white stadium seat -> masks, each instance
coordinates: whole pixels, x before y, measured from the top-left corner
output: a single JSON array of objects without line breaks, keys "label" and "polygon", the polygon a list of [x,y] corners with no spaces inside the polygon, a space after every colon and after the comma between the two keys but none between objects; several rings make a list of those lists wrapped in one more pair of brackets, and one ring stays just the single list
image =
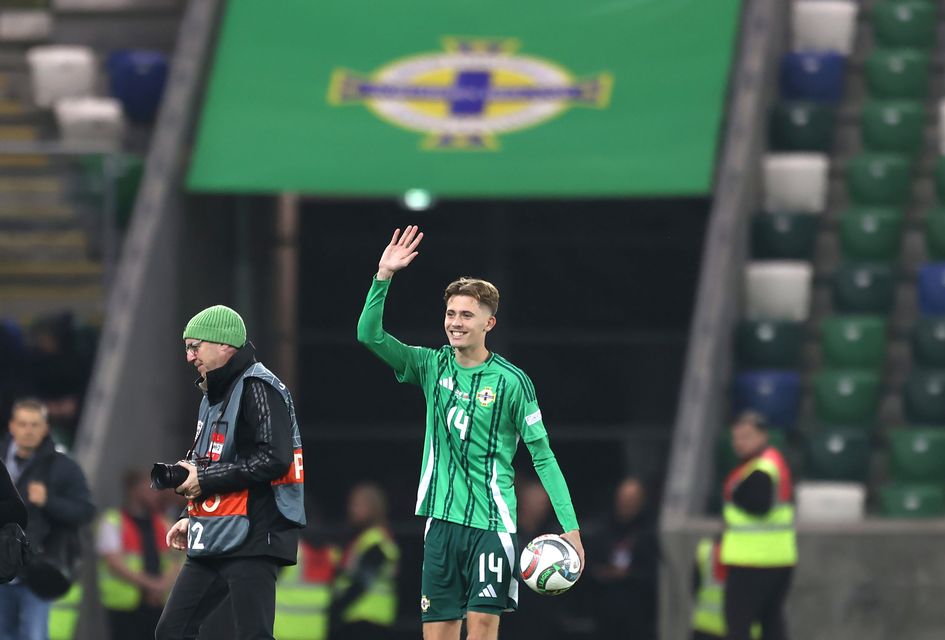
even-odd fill
[{"label": "white stadium seat", "polygon": [[55,113],[62,139],[66,142],[91,142],[119,146],[123,137],[125,126],[120,103],[116,99],[110,98],[83,97],[62,99],[55,104]]},{"label": "white stadium seat", "polygon": [[803,321],[807,319],[810,307],[812,268],[810,263],[802,261],[752,261],[745,266],[746,294],[746,317],[750,320],[778,320]]},{"label": "white stadium seat", "polygon": [[819,213],[825,210],[827,197],[829,162],[827,155],[818,153],[772,153],[764,156],[764,211],[771,213],[786,212]]},{"label": "white stadium seat", "polygon": [[796,487],[797,518],[799,522],[848,523],[863,521],[866,492],[864,485],[856,483],[840,482],[799,482]]},{"label": "white stadium seat", "polygon": [[51,34],[53,27],[52,13],[46,10],[16,9],[0,9],[0,41],[13,42],[32,42],[46,40]]},{"label": "white stadium seat", "polygon": [[93,95],[96,75],[95,58],[90,48],[78,46],[41,46],[32,48],[27,53],[35,102],[38,106],[46,108],[51,107],[61,98],[67,98]]},{"label": "white stadium seat", "polygon": [[856,2],[841,0],[799,0],[793,3],[792,20],[793,31],[792,46],[793,51],[835,51],[847,57],[853,50],[856,28],[857,6]]}]

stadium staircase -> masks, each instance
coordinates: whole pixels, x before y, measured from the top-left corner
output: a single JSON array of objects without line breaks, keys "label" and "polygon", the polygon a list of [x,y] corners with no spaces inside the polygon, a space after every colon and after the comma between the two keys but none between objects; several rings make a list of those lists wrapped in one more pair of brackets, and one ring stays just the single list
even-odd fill
[{"label": "stadium staircase", "polygon": [[[109,269],[114,266],[120,241],[120,220],[105,217],[106,185],[102,157],[83,153],[83,148],[63,144],[51,110],[36,107],[26,52],[36,45],[59,44],[90,46],[100,64],[115,49],[150,48],[169,53],[172,48],[182,4],[174,0],[59,0],[13,0],[0,7],[0,311],[0,315],[26,327],[39,316],[69,312],[81,324],[100,327]],[[148,148],[150,129],[146,124],[129,126],[118,156],[113,156],[115,217],[130,210],[141,171],[141,158]],[[106,75],[100,68],[96,95],[108,95]],[[92,144],[84,151],[107,150],[107,145]]]}]

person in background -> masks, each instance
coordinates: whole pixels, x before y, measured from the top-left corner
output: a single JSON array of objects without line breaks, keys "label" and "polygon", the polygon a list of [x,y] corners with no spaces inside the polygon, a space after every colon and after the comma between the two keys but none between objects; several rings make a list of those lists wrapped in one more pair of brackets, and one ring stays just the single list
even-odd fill
[{"label": "person in background", "polygon": [[725,591],[725,613],[729,640],[749,640],[752,623],[757,620],[761,625],[764,640],[783,640],[787,638],[784,607],[797,557],[796,535],[794,525],[793,488],[790,470],[781,453],[769,445],[766,423],[762,415],[752,412],[740,414],[731,427],[732,445],[741,463],[726,479],[723,490],[723,516],[725,524],[721,547],[721,562],[729,568]]},{"label": "person in background", "polygon": [[620,637],[647,640],[655,637],[657,579],[659,552],[656,531],[647,509],[646,492],[642,481],[635,477],[626,477],[616,488],[612,513],[594,539],[596,563],[588,566],[596,587],[595,609],[600,637]]},{"label": "person in background", "polygon": [[79,419],[81,401],[91,364],[85,361],[76,348],[76,329],[73,317],[69,312],[37,319],[29,329],[31,349],[29,358],[31,393],[41,399],[47,407],[50,428],[57,441],[71,448]]},{"label": "person in background", "polygon": [[361,483],[352,488],[348,501],[348,522],[354,535],[344,552],[334,586],[331,607],[331,628],[330,637],[334,640],[372,640],[390,637],[390,628],[395,622],[397,610],[396,579],[400,554],[400,550],[387,529],[387,509],[386,498],[380,487],[372,483]]},{"label": "person in background", "polygon": [[25,530],[28,524],[28,513],[25,505],[11,479],[4,463],[0,459],[0,543],[0,583],[4,584],[12,580],[28,558],[28,544],[26,540]]},{"label": "person in background", "polygon": [[[340,558],[340,552],[337,547],[328,543],[324,534],[319,528],[309,525],[301,534],[298,553],[298,564],[282,568],[277,581],[275,621],[273,635],[279,640],[327,640],[329,627],[329,608],[336,565]],[[314,507],[308,507],[310,513]]]},{"label": "person in background", "polygon": [[[568,607],[573,604],[573,600],[549,597],[537,594],[529,588],[525,587],[519,590],[519,609],[514,616],[508,616],[503,619],[501,628],[504,636],[511,638],[541,638],[545,640],[554,640],[559,637],[562,631],[562,607]],[[530,477],[516,481],[519,543],[522,547],[539,535],[556,532],[558,528],[547,493],[541,483],[536,479]]]},{"label": "person in background", "polygon": [[[724,607],[724,592],[728,569],[720,561],[720,538],[705,537],[697,543],[693,585],[695,598],[692,620],[692,640],[724,640],[727,636]],[[753,640],[761,638],[760,625],[754,624],[751,629],[751,636]]]},{"label": "person in background", "polygon": [[[93,520],[95,511],[85,477],[81,469],[71,458],[57,451],[50,434],[46,406],[36,399],[21,399],[14,403],[9,424],[9,435],[0,446],[0,454],[20,495],[25,498],[29,521],[27,535],[34,550],[42,549],[46,540],[58,530],[75,530]],[[42,599],[25,584],[18,579],[8,584],[0,585],[0,640],[47,640],[49,623],[50,601]]]},{"label": "person in background", "polygon": [[99,591],[102,604],[106,611],[113,640],[151,640],[168,593],[176,577],[180,565],[171,556],[165,539],[169,526],[160,511],[161,496],[150,488],[150,477],[140,469],[129,469],[123,475],[124,502],[121,509],[109,509],[102,514],[97,530],[96,545],[99,562]]}]

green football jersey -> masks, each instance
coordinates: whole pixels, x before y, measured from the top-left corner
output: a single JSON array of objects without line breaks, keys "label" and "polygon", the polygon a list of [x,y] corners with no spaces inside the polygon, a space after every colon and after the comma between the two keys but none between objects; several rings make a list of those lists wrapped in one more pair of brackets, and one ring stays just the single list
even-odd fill
[{"label": "green football jersey", "polygon": [[512,460],[520,440],[531,442],[546,437],[546,432],[532,383],[526,374],[494,352],[483,364],[469,368],[458,365],[451,347],[445,345],[439,349],[406,346],[381,330],[381,315],[389,281],[374,281],[361,321],[371,327],[358,327],[380,337],[367,346],[393,368],[399,381],[420,385],[426,398],[426,425],[423,455],[415,514],[477,528],[512,533],[516,531],[516,502],[514,490]]}]

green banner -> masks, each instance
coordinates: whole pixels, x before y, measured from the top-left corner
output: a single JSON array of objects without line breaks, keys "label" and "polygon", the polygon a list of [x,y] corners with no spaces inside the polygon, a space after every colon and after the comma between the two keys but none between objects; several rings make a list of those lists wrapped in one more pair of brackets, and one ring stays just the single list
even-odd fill
[{"label": "green banner", "polygon": [[411,189],[426,189],[436,197],[693,195],[709,193],[741,0],[620,0],[616,1],[534,0],[275,0],[230,0],[222,27],[188,180],[193,190],[219,192],[296,192],[340,196],[398,196]]}]

